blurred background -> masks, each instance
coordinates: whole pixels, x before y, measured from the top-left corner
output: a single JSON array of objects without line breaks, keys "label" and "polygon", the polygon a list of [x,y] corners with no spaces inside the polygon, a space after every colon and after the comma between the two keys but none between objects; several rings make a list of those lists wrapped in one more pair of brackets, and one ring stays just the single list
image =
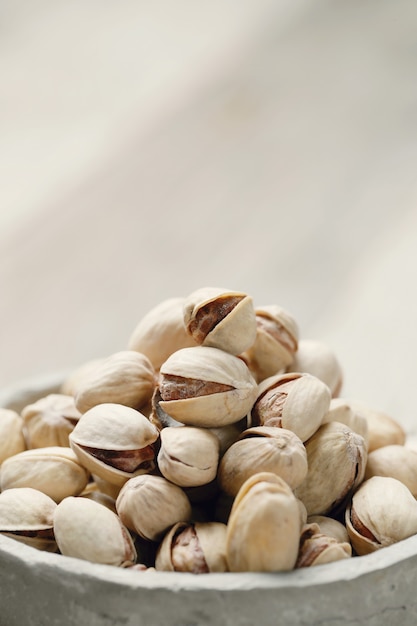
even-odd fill
[{"label": "blurred background", "polygon": [[0,389],[24,379],[76,367],[85,361],[123,349],[140,318],[161,300],[205,286],[219,286],[251,293],[256,305],[279,303],[297,318],[301,337],[323,340],[336,352],[345,373],[344,393],[392,414],[410,429],[416,428],[415,365],[417,350],[417,2],[411,0],[212,0],[209,4],[188,0],[120,1],[2,0],[0,4],[0,351]]}]

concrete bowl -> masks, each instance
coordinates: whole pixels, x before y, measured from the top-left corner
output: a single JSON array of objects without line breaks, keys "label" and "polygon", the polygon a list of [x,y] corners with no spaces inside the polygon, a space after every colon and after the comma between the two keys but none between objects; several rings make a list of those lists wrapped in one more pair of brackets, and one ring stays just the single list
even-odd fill
[{"label": "concrete bowl", "polygon": [[[264,626],[319,626],[353,625],[391,626],[395,623],[405,626],[417,624],[417,535],[365,557],[357,557],[339,562],[286,573],[234,573],[196,575],[176,573],[131,571],[114,567],[94,564],[56,554],[42,552],[0,535],[0,626],[250,626],[257,624]],[[39,397],[58,390],[63,376],[54,376],[23,383],[0,394],[0,405],[18,410]]]}]

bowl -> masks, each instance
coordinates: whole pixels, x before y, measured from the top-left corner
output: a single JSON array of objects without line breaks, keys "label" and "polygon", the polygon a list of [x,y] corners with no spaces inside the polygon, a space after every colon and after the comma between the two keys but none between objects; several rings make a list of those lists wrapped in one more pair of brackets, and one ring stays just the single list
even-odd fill
[{"label": "bowl", "polygon": [[[185,573],[146,571],[142,572],[96,564],[52,553],[42,552],[0,534],[0,626],[159,626],[251,626],[256,623],[265,626],[319,625],[327,626],[365,624],[375,626],[398,624],[414,626],[417,622],[417,606],[415,588],[417,581],[417,535],[371,554],[324,565],[281,573],[231,573],[194,575]],[[57,392],[64,375],[55,375],[25,382],[0,393],[0,406],[20,411],[24,406],[49,393]]]}]

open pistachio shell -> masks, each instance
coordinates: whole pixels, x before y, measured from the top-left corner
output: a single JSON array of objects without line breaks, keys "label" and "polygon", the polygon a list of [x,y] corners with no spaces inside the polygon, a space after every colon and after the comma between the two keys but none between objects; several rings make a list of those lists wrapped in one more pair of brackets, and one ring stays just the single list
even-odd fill
[{"label": "open pistachio shell", "polygon": [[227,560],[230,571],[281,571],[293,569],[297,559],[301,526],[299,505],[291,489],[284,480],[272,473],[262,472],[251,477],[243,484],[234,501],[227,525]]},{"label": "open pistachio shell", "polygon": [[296,568],[316,566],[341,560],[352,556],[352,548],[349,542],[338,542],[335,538],[322,533],[318,524],[311,523],[304,526],[301,533],[299,552],[296,565]]},{"label": "open pistachio shell", "polygon": [[202,288],[195,291],[186,298],[184,304],[184,323],[188,332],[198,344],[222,349],[235,355],[242,353],[254,342],[256,334],[256,317],[252,298],[245,293],[226,290],[219,288]]},{"label": "open pistachio shell", "polygon": [[154,470],[155,465],[154,460],[155,453],[153,446],[159,436],[159,432],[142,413],[132,408],[113,403],[104,403],[95,406],[83,414],[70,436],[70,445],[83,465],[92,473],[113,484],[121,486],[131,477]]},{"label": "open pistachio shell", "polygon": [[375,476],[386,476],[394,478],[400,481],[408,487],[414,497],[417,497],[417,451],[402,445],[397,445],[393,444],[376,449],[369,453],[366,466],[365,475],[365,479]]},{"label": "open pistachio shell", "polygon": [[17,412],[10,409],[0,408],[0,466],[4,460],[26,449],[26,443],[23,430],[23,421],[21,417]]},{"label": "open pistachio shell", "polygon": [[343,381],[343,372],[340,363],[332,349],[327,345],[320,341],[309,339],[301,339],[298,344],[298,349],[296,353],[292,364],[288,367],[288,371],[301,372],[308,373],[315,376],[324,382],[329,388],[333,397],[337,397],[341,392]]},{"label": "open pistachio shell", "polygon": [[28,405],[23,409],[21,414],[24,421],[26,439],[29,448],[41,448],[49,446],[62,446],[67,447],[69,444],[69,436],[79,419],[81,414],[75,406],[74,398],[72,395],[53,393],[43,397],[33,403]]},{"label": "open pistachio shell", "polygon": [[335,519],[328,516],[320,515],[313,515],[307,517],[307,524],[313,524],[313,523],[318,525],[321,533],[329,537],[332,537],[341,543],[349,543],[349,536],[347,532],[346,526],[341,522]]},{"label": "open pistachio shell", "polygon": [[257,391],[257,385],[245,363],[237,357],[217,348],[201,346],[179,350],[175,353],[161,366],[159,388],[161,399],[159,403],[162,410],[179,422],[189,425],[208,427],[218,427],[234,423],[242,419],[251,410]]}]

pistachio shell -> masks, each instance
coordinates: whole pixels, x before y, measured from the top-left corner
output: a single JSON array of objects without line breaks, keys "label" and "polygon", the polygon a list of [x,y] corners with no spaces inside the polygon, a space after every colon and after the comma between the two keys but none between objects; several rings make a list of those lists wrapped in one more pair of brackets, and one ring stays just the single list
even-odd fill
[{"label": "pistachio shell", "polygon": [[330,404],[328,412],[325,415],[323,419],[323,423],[334,421],[345,424],[355,432],[363,437],[367,447],[368,447],[368,423],[364,416],[353,407],[351,402],[347,399],[341,398],[332,398]]},{"label": "pistachio shell", "polygon": [[20,415],[16,412],[10,409],[0,408],[0,465],[8,458],[25,450],[26,448],[26,443],[23,431],[23,421]]},{"label": "pistachio shell", "polygon": [[339,521],[328,516],[318,515],[313,515],[308,517],[307,522],[309,525],[314,523],[318,525],[321,533],[329,537],[332,537],[341,543],[349,543],[349,536],[346,529],[345,525]]},{"label": "pistachio shell", "polygon": [[378,448],[388,445],[404,445],[406,438],[406,433],[400,424],[391,416],[377,409],[372,408],[359,401],[351,400],[350,402],[353,409],[364,418],[366,419],[368,426],[368,451],[370,452]]},{"label": "pistachio shell", "polygon": [[90,499],[79,497],[68,497],[58,504],[54,513],[54,531],[58,547],[63,555],[85,560],[92,562],[125,567],[134,563],[136,559],[136,552],[132,538],[116,514],[107,507]]},{"label": "pistachio shell", "polygon": [[309,339],[301,339],[298,344],[298,349],[293,362],[287,371],[310,373],[321,380],[329,387],[332,397],[336,397],[340,394],[343,382],[343,372],[340,363],[332,349],[324,343],[320,341]]},{"label": "pistachio shell", "polygon": [[239,354],[248,348],[254,342],[256,334],[256,319],[252,298],[245,293],[226,290],[225,289],[208,287],[196,290],[185,299],[184,306],[184,323],[188,332],[198,344],[218,348],[235,355]]},{"label": "pistachio shell", "polygon": [[60,446],[67,447],[69,444],[69,435],[80,418],[81,414],[75,406],[73,395],[59,394],[48,394],[23,409],[21,414],[24,421],[26,438],[29,448],[41,448],[49,446]]},{"label": "pistachio shell", "polygon": [[103,358],[96,358],[83,363],[74,369],[63,381],[59,390],[61,394],[75,396],[77,389],[79,385],[83,380],[91,371],[95,370],[98,365],[102,362]]},{"label": "pistachio shell", "polygon": [[397,445],[393,444],[376,449],[369,453],[365,471],[365,479],[375,476],[386,476],[394,478],[400,481],[409,488],[414,497],[417,497],[417,452],[402,445]]},{"label": "pistachio shell", "polygon": [[68,447],[56,447],[38,448],[21,452],[6,460],[3,464],[1,470],[1,491],[13,488],[30,487],[41,491],[57,502],[70,495],[77,495],[83,491],[89,481],[89,473],[80,463],[75,453]]},{"label": "pistachio shell", "polygon": [[335,538],[322,533],[318,524],[314,523],[310,523],[304,527],[301,534],[299,552],[296,565],[296,568],[316,566],[340,560],[351,557],[352,553],[352,549],[349,542],[338,542]]},{"label": "pistachio shell", "polygon": [[244,483],[236,496],[227,525],[227,560],[230,571],[281,571],[294,569],[297,558],[301,526],[300,521],[300,510],[293,492],[284,480],[274,474],[263,472],[253,476]]}]

